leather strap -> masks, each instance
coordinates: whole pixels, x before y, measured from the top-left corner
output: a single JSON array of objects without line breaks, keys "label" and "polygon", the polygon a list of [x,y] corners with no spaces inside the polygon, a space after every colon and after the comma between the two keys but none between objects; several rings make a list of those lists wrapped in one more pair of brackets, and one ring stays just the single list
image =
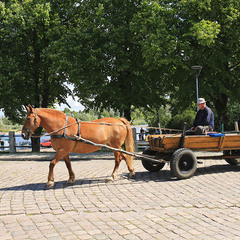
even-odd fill
[{"label": "leather strap", "polygon": [[[62,138],[74,141],[79,142],[75,137],[67,136],[66,133],[66,129],[68,118],[68,116],[66,116],[65,125],[64,132],[61,136],[61,134],[55,134],[50,136],[53,138]],[[81,120],[76,119],[76,121],[78,125],[78,129],[77,136],[81,137]],[[76,145],[76,143],[74,147],[73,151],[75,149]]]}]

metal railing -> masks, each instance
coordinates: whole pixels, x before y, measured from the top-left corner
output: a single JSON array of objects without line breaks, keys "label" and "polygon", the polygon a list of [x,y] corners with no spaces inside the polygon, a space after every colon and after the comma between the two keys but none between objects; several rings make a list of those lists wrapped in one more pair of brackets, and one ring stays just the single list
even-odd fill
[{"label": "metal railing", "polygon": [[[8,132],[10,133],[3,135],[5,134],[0,135],[0,151],[9,151],[10,153],[14,153],[18,148],[18,150],[26,148],[32,148],[32,144],[31,139],[29,140],[24,140],[21,135],[22,134],[15,134],[15,132],[13,131]],[[42,137],[40,141],[45,140],[43,139],[48,139],[51,137]]]}]

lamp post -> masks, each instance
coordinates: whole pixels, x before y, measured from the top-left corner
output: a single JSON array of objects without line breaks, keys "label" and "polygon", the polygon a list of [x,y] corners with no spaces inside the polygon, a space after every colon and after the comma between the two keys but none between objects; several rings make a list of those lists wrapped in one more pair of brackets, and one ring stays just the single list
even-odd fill
[{"label": "lamp post", "polygon": [[[196,71],[196,96],[198,102],[198,78],[202,69],[202,66],[197,65],[195,66],[190,67],[195,71]],[[197,112],[198,110],[198,104],[197,106]]]}]

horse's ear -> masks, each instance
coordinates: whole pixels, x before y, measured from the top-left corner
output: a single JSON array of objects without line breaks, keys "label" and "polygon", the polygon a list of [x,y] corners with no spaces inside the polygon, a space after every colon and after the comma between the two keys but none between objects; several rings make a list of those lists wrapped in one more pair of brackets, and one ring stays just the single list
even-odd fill
[{"label": "horse's ear", "polygon": [[28,107],[30,113],[33,113],[34,111],[33,107],[29,104]]},{"label": "horse's ear", "polygon": [[28,106],[25,105],[25,107],[28,113],[30,111]]}]

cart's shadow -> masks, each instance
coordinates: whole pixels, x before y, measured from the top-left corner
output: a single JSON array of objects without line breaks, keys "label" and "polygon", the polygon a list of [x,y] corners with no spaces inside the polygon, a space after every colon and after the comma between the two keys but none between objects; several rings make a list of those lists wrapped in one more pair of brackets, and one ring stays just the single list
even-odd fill
[{"label": "cart's shadow", "polygon": [[217,165],[212,165],[205,167],[201,167],[201,166],[197,168],[197,170],[194,175],[195,176],[205,175],[216,174],[230,172],[239,172],[240,170],[240,165],[236,166],[232,165],[225,163],[227,164]]}]

